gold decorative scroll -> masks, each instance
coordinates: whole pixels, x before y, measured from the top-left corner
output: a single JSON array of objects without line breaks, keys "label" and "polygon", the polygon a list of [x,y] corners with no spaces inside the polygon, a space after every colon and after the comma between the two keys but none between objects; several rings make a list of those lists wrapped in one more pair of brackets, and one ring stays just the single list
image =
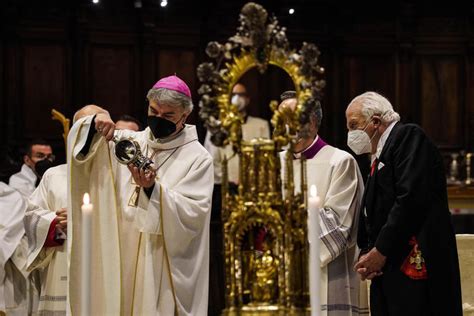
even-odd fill
[{"label": "gold decorative scroll", "polygon": [[59,121],[62,124],[63,128],[63,134],[62,134],[64,141],[65,145],[65,149],[67,149],[67,137],[69,132],[70,126],[70,120],[64,116],[65,115],[55,109],[52,109],[51,111],[52,119],[55,120]]}]

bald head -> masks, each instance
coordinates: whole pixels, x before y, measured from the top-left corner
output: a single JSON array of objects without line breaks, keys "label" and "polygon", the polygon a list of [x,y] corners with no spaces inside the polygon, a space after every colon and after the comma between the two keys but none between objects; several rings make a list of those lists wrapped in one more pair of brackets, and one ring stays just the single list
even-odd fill
[{"label": "bald head", "polygon": [[293,112],[296,110],[297,104],[297,99],[295,98],[289,98],[282,101],[279,106],[279,110],[282,111],[289,110]]},{"label": "bald head", "polygon": [[241,83],[237,83],[233,88],[232,90],[232,94],[238,94],[247,95],[247,91],[246,87],[242,84]]},{"label": "bald head", "polygon": [[[317,134],[319,124],[317,120],[317,114],[312,111],[314,109],[310,108],[306,110],[310,112],[308,112],[308,120],[301,122],[300,118],[300,126],[298,134],[298,139],[294,147],[295,152],[300,152],[306,149],[313,141]],[[280,112],[284,112],[288,111],[295,112],[297,108],[298,104],[298,100],[296,96],[296,92],[292,91],[288,91],[283,93],[281,97],[282,101],[278,108]]]}]

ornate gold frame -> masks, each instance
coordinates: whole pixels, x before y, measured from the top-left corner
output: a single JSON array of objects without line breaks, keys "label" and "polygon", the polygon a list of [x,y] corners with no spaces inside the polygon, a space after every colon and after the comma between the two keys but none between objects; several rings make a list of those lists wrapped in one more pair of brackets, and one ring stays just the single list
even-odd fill
[{"label": "ornate gold frame", "polygon": [[[223,163],[222,196],[222,217],[224,236],[226,283],[226,309],[222,312],[226,315],[304,315],[310,313],[307,263],[308,259],[307,234],[305,162],[301,164],[302,181],[299,195],[294,193],[295,185],[293,178],[293,148],[300,125],[308,107],[320,99],[325,82],[318,78],[325,70],[318,65],[319,50],[312,44],[304,43],[299,52],[290,49],[284,28],[280,27],[276,18],[269,18],[264,8],[250,1],[241,9],[240,25],[236,34],[224,44],[209,42],[206,52],[214,61],[200,64],[197,71],[201,86],[198,91],[201,96],[200,105],[200,115],[211,135],[211,139],[216,146],[232,145],[234,152],[239,155],[240,176],[237,194],[229,194],[226,157]],[[274,129],[271,140],[257,139],[242,141],[243,116],[230,102],[232,88],[248,70],[256,67],[261,72],[265,71],[270,64],[285,71],[294,82],[298,103],[295,113],[287,109],[279,109],[275,102],[271,106],[274,113],[271,121]],[[259,235],[262,230],[270,237],[263,250],[255,250],[252,237],[256,228]],[[283,160],[280,156],[281,147],[290,146]]]}]

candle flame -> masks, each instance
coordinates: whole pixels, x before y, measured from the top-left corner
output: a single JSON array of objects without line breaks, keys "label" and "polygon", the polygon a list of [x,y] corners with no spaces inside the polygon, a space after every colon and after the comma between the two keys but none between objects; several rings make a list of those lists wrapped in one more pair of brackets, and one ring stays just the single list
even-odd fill
[{"label": "candle flame", "polygon": [[88,193],[85,193],[83,197],[83,204],[87,205],[90,204],[90,198]]},{"label": "candle flame", "polygon": [[317,189],[316,185],[312,184],[314,185],[311,185],[310,189],[310,193],[311,197],[316,197],[317,195]]}]

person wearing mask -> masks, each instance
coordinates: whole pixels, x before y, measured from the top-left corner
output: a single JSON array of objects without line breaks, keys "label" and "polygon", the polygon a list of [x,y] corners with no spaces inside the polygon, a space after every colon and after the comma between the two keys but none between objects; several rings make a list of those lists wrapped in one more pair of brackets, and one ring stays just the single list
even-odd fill
[{"label": "person wearing mask", "polygon": [[9,180],[9,186],[20,192],[24,198],[28,198],[33,192],[39,183],[40,180],[45,171],[52,166],[55,159],[51,145],[45,141],[38,139],[39,140],[34,140],[27,145],[26,149],[26,153],[23,158],[24,163],[19,172],[12,175]]},{"label": "person wearing mask", "polygon": [[[250,140],[256,138],[270,138],[270,130],[268,122],[266,120],[256,117],[248,115],[247,110],[250,100],[246,87],[242,83],[238,83],[233,87],[230,101],[232,105],[236,107],[242,115],[244,119],[244,123],[242,125],[242,140]],[[214,158],[214,180],[216,184],[220,184],[222,177],[222,161],[224,154],[228,160],[228,178],[230,183],[238,184],[239,172],[239,157],[233,154],[232,146],[228,145],[223,148],[216,147],[211,141],[211,137],[210,133],[207,133],[204,144],[204,146]]]},{"label": "person wearing mask", "polygon": [[400,117],[386,97],[370,90],[354,98],[345,110],[348,132],[348,145],[357,155],[371,154],[372,166],[366,185],[360,215],[357,242],[362,251],[355,268],[362,279],[371,279],[370,299],[371,315],[378,316],[406,315],[404,316],[439,315],[462,316],[460,278],[456,242],[448,204],[445,173],[443,159],[436,146],[417,125],[400,123]]},{"label": "person wearing mask", "polygon": [[[91,289],[91,313],[99,315],[207,315],[209,263],[209,226],[213,176],[212,158],[199,142],[195,126],[184,124],[193,108],[190,89],[185,82],[176,76],[169,76],[159,80],[148,92],[148,127],[140,132],[125,130],[118,131],[106,110],[98,106],[90,105],[79,110],[75,116],[77,123],[73,125],[68,138],[68,162],[71,171],[68,180],[71,186],[71,196],[69,210],[68,242],[70,249],[69,297],[71,312],[76,315],[81,312],[80,302],[81,236],[81,207],[83,195],[87,191],[90,195],[93,206],[92,219],[93,223],[91,257],[93,269],[91,277],[94,283]],[[114,157],[115,144],[109,141],[114,137],[133,139],[140,145],[143,154],[154,162],[151,169],[139,169],[135,166],[120,164]],[[89,116],[86,110],[91,110],[95,113]]]},{"label": "person wearing mask", "polygon": [[[326,143],[318,133],[323,117],[322,108],[319,101],[313,100],[306,108],[305,119],[301,120],[296,142],[294,146],[293,161],[294,183],[301,183],[301,165],[303,157],[306,164],[306,181],[308,185],[307,192],[310,192],[310,185],[315,184],[321,203],[318,216],[320,248],[319,261],[309,263],[313,265],[320,265],[320,272],[321,278],[319,282],[321,309],[317,314],[323,316],[356,315],[368,315],[366,284],[361,282],[356,273],[352,268],[358,253],[356,242],[358,219],[363,192],[363,180],[356,161],[350,154]],[[295,111],[298,103],[296,91],[286,91],[281,96],[282,101],[279,106],[280,111]],[[286,150],[280,154],[282,158],[286,158]],[[285,166],[285,160],[280,165]],[[298,191],[300,186],[295,186]]]}]

